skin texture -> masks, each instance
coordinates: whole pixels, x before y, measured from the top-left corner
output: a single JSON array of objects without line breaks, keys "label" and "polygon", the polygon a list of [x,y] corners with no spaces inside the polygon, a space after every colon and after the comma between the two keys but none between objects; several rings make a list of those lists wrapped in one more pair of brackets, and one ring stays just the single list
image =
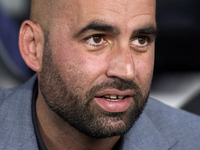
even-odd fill
[{"label": "skin texture", "polygon": [[[155,0],[107,0],[103,1],[93,0],[60,0],[56,1],[52,0],[48,1],[44,0],[33,0],[31,10],[31,21],[25,21],[22,25],[19,38],[19,45],[21,54],[28,66],[37,72],[38,76],[39,89],[36,107],[38,118],[38,123],[42,137],[48,149],[105,149],[112,149],[121,136],[130,129],[139,116],[146,103],[150,87],[153,71],[154,59],[155,27],[156,29],[155,16]],[[114,103],[106,101],[103,97],[107,94],[114,95],[121,95],[125,96],[124,101]]]}]

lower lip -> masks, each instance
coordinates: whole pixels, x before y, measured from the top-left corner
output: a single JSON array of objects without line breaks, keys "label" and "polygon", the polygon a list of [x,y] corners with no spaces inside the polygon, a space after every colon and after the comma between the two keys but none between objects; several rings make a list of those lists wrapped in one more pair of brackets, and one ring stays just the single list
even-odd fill
[{"label": "lower lip", "polygon": [[95,97],[94,99],[97,104],[104,110],[108,112],[116,113],[118,112],[122,112],[126,111],[129,107],[133,98],[134,97],[127,97],[119,101],[110,101],[103,98],[99,98]]}]

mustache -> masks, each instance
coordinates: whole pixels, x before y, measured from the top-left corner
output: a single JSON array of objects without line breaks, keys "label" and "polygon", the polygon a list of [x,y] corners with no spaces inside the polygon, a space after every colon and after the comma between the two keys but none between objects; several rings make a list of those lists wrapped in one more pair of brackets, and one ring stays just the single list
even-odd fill
[{"label": "mustache", "polygon": [[134,81],[126,80],[118,78],[115,78],[113,81],[109,82],[105,82],[95,86],[88,92],[87,91],[86,97],[91,100],[92,99],[94,98],[97,92],[107,89],[112,88],[112,89],[116,89],[122,91],[128,90],[130,89],[135,91],[135,93],[141,93],[141,89],[140,88]]}]

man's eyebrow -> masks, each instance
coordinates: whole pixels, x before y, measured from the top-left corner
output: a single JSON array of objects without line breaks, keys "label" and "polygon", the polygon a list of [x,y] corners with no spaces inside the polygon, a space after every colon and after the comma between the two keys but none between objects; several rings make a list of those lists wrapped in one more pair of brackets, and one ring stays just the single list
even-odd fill
[{"label": "man's eyebrow", "polygon": [[152,35],[156,37],[158,33],[158,31],[156,27],[152,26],[148,26],[148,27],[141,28],[137,30],[133,31],[132,36],[133,37],[137,35],[142,35],[143,34],[148,35],[148,34]]},{"label": "man's eyebrow", "polygon": [[77,33],[76,33],[74,37],[78,37],[82,34],[90,30],[100,31],[107,32],[117,35],[120,33],[118,28],[108,24],[96,22],[93,22],[89,24],[83,28]]}]

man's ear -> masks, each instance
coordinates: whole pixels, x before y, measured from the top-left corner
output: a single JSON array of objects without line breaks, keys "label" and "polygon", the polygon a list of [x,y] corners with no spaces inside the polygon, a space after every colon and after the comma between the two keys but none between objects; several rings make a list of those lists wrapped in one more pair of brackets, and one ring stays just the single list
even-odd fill
[{"label": "man's ear", "polygon": [[26,64],[33,70],[37,72],[40,72],[42,69],[42,60],[44,44],[44,34],[39,24],[35,23],[31,21],[27,20],[28,21],[24,21],[20,29],[19,36],[19,47],[21,55],[23,58]]}]

